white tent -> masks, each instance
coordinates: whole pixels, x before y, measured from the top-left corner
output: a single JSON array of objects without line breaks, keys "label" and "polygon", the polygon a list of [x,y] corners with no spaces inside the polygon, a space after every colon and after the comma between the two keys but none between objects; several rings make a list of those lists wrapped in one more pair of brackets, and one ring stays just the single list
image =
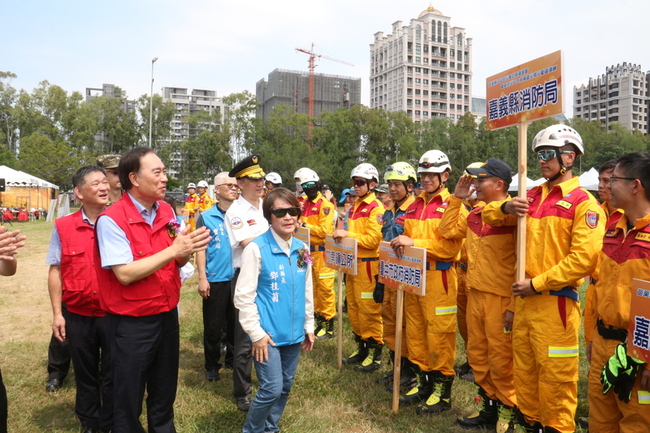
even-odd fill
[{"label": "white tent", "polygon": [[[516,174],[512,176],[512,181],[511,183],[508,191],[510,192],[514,192],[518,191],[519,181],[519,176],[520,175]],[[527,177],[526,180],[526,188],[529,189],[531,188],[531,184],[533,183],[533,180]]]},{"label": "white tent", "polygon": [[57,197],[59,188],[57,185],[24,172],[12,169],[3,165],[0,168],[0,179],[4,179],[6,188],[5,192],[0,193],[0,204],[5,207],[26,208],[24,209],[40,208],[49,209],[50,200]]},{"label": "white tent", "polygon": [[7,186],[28,187],[55,188],[59,190],[58,186],[47,181],[20,171],[1,165],[0,168],[0,179],[4,178]]},{"label": "white tent", "polygon": [[599,174],[597,170],[593,167],[588,171],[579,176],[580,186],[590,191],[597,191],[598,187],[599,179],[598,181]]}]

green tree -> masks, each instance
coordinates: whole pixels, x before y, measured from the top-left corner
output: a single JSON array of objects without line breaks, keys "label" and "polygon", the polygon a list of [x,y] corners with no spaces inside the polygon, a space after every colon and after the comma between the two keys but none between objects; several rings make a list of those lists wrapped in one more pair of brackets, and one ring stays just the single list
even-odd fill
[{"label": "green tree", "polygon": [[89,109],[96,121],[97,140],[96,144],[96,154],[113,153],[121,154],[134,147],[140,138],[135,112],[127,112],[125,109],[125,99],[121,97],[112,97],[100,96],[90,100],[88,104]]},{"label": "green tree", "polygon": [[[169,100],[165,101],[161,96],[157,94],[153,95],[152,104],[150,104],[150,95],[143,94],[136,102],[136,109],[141,120],[139,127],[139,140],[138,145],[145,145],[152,148],[157,152],[161,151],[163,147],[168,146],[170,142],[171,123],[177,114],[175,104]],[[151,143],[149,143],[150,107],[153,107],[152,116],[152,136]]]},{"label": "green tree", "polygon": [[234,161],[238,161],[245,157],[250,146],[250,142],[255,134],[254,129],[255,128],[253,120],[258,106],[256,97],[251,92],[244,90],[243,92],[235,93],[229,95],[223,98],[223,102],[225,106],[224,121],[224,125],[229,132],[230,136],[231,155]]},{"label": "green tree", "polygon": [[71,147],[62,140],[53,140],[48,136],[39,132],[35,132],[28,137],[21,139],[20,152],[18,156],[18,165],[19,169],[33,175],[58,185],[64,189],[71,188],[71,176],[77,168],[82,165],[82,159],[73,155]]}]

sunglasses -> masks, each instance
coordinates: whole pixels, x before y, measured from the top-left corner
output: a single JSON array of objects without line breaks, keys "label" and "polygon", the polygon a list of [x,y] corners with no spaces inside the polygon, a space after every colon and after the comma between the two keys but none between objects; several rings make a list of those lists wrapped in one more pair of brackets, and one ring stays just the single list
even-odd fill
[{"label": "sunglasses", "polygon": [[289,208],[285,208],[271,209],[270,213],[276,217],[277,218],[283,218],[287,214],[292,217],[299,217],[301,213],[301,209],[298,207],[291,207]]},{"label": "sunglasses", "polygon": [[317,183],[315,182],[306,182],[301,185],[303,189],[313,188],[317,186]]},{"label": "sunglasses", "polygon": [[226,183],[222,184],[216,185],[216,187],[225,186],[229,188],[229,189],[233,189],[238,188],[238,186],[237,184],[229,183]]},{"label": "sunglasses", "polygon": [[440,167],[447,164],[447,162],[430,162],[424,161],[426,162],[420,162],[418,165],[418,166],[423,168]]},{"label": "sunglasses", "polygon": [[364,179],[355,179],[357,180],[353,180],[353,186],[357,187],[361,187],[368,184],[368,181]]},{"label": "sunglasses", "polygon": [[541,150],[537,152],[538,159],[540,159],[544,161],[549,161],[558,156],[558,152],[561,154],[573,153],[570,151],[559,151],[556,149],[544,149],[546,150]]}]

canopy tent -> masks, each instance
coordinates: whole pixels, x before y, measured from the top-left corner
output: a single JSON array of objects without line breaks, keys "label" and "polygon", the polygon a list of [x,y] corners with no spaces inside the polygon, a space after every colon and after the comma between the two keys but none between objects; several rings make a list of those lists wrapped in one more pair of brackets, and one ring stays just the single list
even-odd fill
[{"label": "canopy tent", "polygon": [[599,174],[598,170],[593,167],[588,171],[579,176],[580,186],[590,191],[597,191],[598,187],[599,179],[598,181]]},{"label": "canopy tent", "polygon": [[[526,189],[529,190],[536,186],[540,185],[546,181],[546,179],[542,178],[541,178],[537,180],[533,180],[527,177],[526,180]],[[512,181],[508,190],[510,192],[514,192],[518,191],[518,185],[519,181],[518,174],[514,174],[512,178]]]},{"label": "canopy tent", "polygon": [[0,193],[0,206],[7,207],[21,207],[27,209],[49,209],[51,199],[57,198],[59,190],[58,186],[42,179],[24,172],[12,169],[3,165],[0,168],[0,179],[5,179],[5,184],[6,190]]}]

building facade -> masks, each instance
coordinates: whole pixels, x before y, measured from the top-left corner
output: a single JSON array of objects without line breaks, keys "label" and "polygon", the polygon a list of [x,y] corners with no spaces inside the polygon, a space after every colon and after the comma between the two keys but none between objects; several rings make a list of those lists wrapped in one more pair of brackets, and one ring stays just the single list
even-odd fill
[{"label": "building facade", "polygon": [[610,124],[616,122],[632,131],[640,131],[646,134],[650,133],[648,118],[648,112],[650,105],[650,72],[643,72],[640,65],[625,62],[616,66],[606,67],[606,73],[596,78],[590,78],[588,84],[574,87],[573,92],[573,100],[574,116],[590,121],[596,121],[601,122],[609,128]]},{"label": "building facade", "polygon": [[[121,99],[121,108],[127,113],[135,113],[135,100],[126,100],[124,90],[113,84],[102,84],[102,88],[85,88],[85,101],[88,103],[97,97],[116,98]],[[95,144],[108,144],[112,148],[112,140],[102,131],[98,131],[94,135]]]},{"label": "building facade", "polygon": [[374,43],[370,44],[371,67],[370,76],[370,107],[392,111],[405,111],[416,123],[438,117],[457,119],[465,113],[471,111],[472,73],[472,38],[467,38],[464,28],[451,26],[451,19],[431,5],[407,26],[403,26],[401,20],[392,24],[392,34],[386,35],[381,31],[374,34]]},{"label": "building facade", "polygon": [[[266,121],[276,106],[283,104],[292,107],[294,112],[308,114],[309,110],[309,72],[303,72],[275,69],[268,76],[268,80],[260,79],[256,85],[256,95],[258,104],[257,115]],[[325,74],[314,74],[314,116],[318,117],[323,111],[334,111],[342,107],[350,108],[361,103],[361,78],[357,78]]]}]

